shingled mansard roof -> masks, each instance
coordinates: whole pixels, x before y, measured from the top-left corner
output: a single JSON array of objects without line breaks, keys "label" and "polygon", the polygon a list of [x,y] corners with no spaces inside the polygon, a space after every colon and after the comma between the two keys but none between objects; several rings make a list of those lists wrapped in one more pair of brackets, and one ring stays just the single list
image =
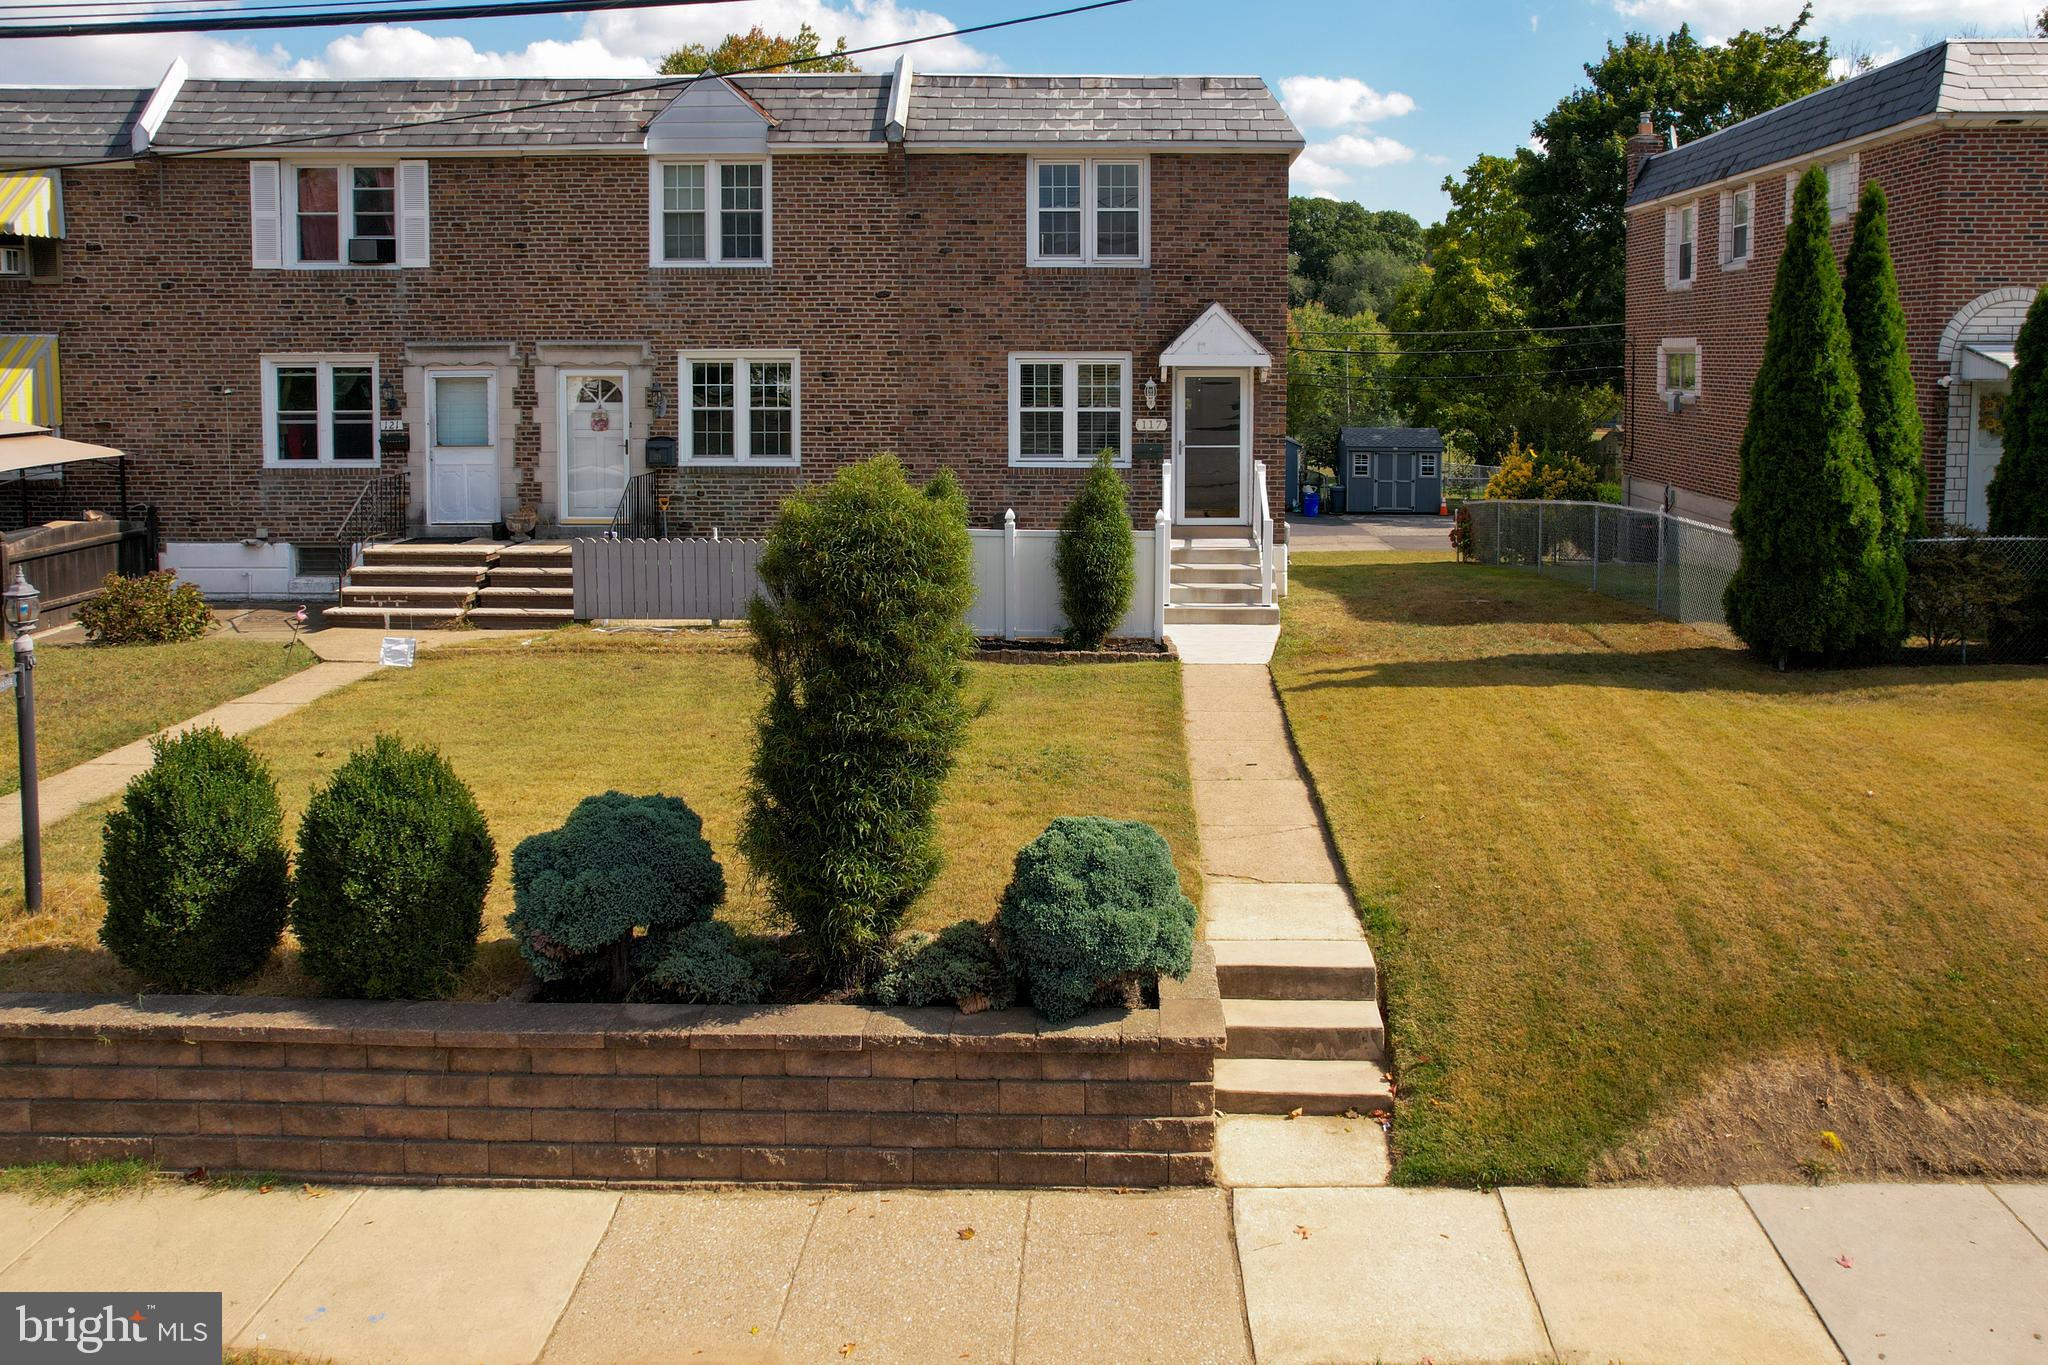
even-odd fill
[{"label": "shingled mansard roof", "polygon": [[[735,77],[726,82],[766,118],[768,149],[880,146],[889,136],[894,82],[911,81],[903,141],[910,150],[993,148],[1030,144],[1296,152],[1304,141],[1262,79],[1246,76],[1037,76],[912,74],[905,63],[896,73],[786,74]],[[201,149],[466,114],[483,116],[427,127],[324,138],[306,148],[640,150],[647,126],[687,85],[633,91],[648,79],[534,79],[486,80],[234,81],[183,79],[148,144],[156,151]],[[121,154],[129,150],[129,126],[152,91],[0,88],[0,155],[45,161]],[[571,102],[515,113],[493,112],[567,97]]]},{"label": "shingled mansard roof", "polygon": [[2048,40],[1952,40],[1932,46],[1645,161],[1629,200],[1631,206],[1676,195],[1762,168],[1796,160],[1852,140],[1861,139],[1928,118],[1985,119],[2037,117],[2048,113]]}]

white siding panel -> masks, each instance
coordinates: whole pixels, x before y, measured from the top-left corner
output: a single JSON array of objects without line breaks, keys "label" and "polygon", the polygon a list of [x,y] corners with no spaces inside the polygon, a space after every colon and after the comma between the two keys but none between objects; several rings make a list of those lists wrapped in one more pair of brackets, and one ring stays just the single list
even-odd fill
[{"label": "white siding panel", "polygon": [[753,106],[722,80],[706,80],[685,88],[649,124],[645,140],[646,151],[653,154],[763,155],[767,149],[768,123]]}]

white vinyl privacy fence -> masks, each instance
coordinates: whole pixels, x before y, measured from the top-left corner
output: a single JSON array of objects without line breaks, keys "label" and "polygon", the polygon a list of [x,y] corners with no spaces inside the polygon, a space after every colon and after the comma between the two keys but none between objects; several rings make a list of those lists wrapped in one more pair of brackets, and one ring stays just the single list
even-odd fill
[{"label": "white vinyl privacy fence", "polygon": [[1483,564],[1521,567],[1640,605],[1680,622],[1725,624],[1721,598],[1740,561],[1739,546],[1730,530],[1656,511],[1587,502],[1480,500],[1466,504],[1472,521],[1474,559]]}]

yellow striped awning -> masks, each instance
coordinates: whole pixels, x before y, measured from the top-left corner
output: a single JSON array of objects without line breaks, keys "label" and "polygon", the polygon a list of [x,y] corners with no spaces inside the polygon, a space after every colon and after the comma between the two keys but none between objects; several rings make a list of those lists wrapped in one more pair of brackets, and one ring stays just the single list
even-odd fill
[{"label": "yellow striped awning", "polygon": [[57,170],[0,174],[0,233],[36,238],[61,238],[64,234],[61,193]]},{"label": "yellow striped awning", "polygon": [[52,428],[62,425],[62,399],[57,336],[56,335],[0,335],[0,417]]}]

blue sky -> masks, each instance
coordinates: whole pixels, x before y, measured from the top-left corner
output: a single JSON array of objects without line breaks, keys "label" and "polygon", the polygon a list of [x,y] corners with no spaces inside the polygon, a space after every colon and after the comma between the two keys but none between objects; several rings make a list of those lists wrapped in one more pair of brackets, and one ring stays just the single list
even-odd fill
[{"label": "blue sky", "polygon": [[[1438,183],[1482,151],[1507,152],[1528,138],[1531,122],[1582,78],[1581,65],[1629,30],[1664,33],[1688,18],[1703,37],[1793,19],[1799,0],[1466,0],[1460,3],[1364,0],[1136,0],[1122,8],[920,47],[916,61],[927,70],[1256,73],[1279,91],[1312,145],[1294,169],[1297,192],[1327,193],[1435,220],[1445,205]],[[843,34],[858,46],[1056,7],[1055,0],[742,0],[732,4],[465,23],[235,35],[55,40],[0,46],[8,67],[55,83],[153,83],[172,51],[184,54],[199,74],[225,76],[592,75],[644,73],[674,46],[756,24],[788,33],[806,19],[829,39]],[[1840,43],[1882,61],[1954,33],[2017,36],[2045,0],[1817,0],[1817,28]],[[891,57],[865,59],[879,69]]]}]

